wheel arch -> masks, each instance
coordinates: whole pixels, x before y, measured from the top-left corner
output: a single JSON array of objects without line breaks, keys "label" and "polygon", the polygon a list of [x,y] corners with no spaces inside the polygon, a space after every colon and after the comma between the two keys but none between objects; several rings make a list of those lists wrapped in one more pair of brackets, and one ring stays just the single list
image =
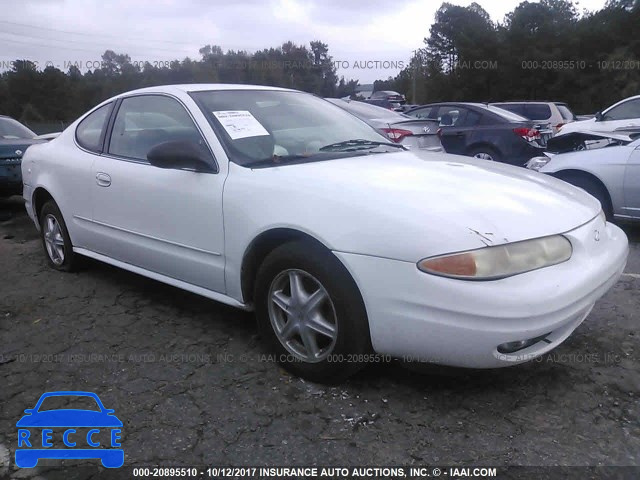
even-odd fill
[{"label": "wheel arch", "polygon": [[602,190],[606,197],[605,199],[608,203],[608,205],[602,207],[610,209],[608,213],[613,214],[613,201],[609,190],[603,181],[595,174],[583,170],[571,168],[557,171],[550,174],[556,178],[571,183],[568,179],[575,178],[580,178],[587,179],[596,183]]},{"label": "wheel arch", "polygon": [[242,297],[245,303],[251,303],[253,299],[255,282],[258,270],[266,257],[276,248],[288,242],[299,240],[303,240],[322,248],[331,251],[328,247],[314,236],[296,229],[281,227],[269,229],[263,232],[253,239],[246,249],[242,260],[240,276]]},{"label": "wheel arch", "polygon": [[50,192],[43,187],[38,187],[34,190],[32,198],[34,213],[38,222],[40,221],[40,214],[43,207],[47,201],[52,200],[57,204],[54,198],[50,193]]}]

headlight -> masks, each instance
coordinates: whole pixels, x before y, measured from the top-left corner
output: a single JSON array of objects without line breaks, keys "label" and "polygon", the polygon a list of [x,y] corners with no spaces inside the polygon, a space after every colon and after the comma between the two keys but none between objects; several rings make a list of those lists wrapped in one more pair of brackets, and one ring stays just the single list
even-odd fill
[{"label": "headlight", "polygon": [[544,166],[551,160],[550,158],[545,156],[546,157],[535,157],[529,160],[526,164],[526,168],[537,171],[541,169]]},{"label": "headlight", "polygon": [[572,254],[572,246],[568,239],[560,235],[546,237],[450,254],[432,257],[421,260],[417,265],[420,270],[427,273],[453,278],[469,280],[490,280],[499,279],[558,264],[568,260]]}]

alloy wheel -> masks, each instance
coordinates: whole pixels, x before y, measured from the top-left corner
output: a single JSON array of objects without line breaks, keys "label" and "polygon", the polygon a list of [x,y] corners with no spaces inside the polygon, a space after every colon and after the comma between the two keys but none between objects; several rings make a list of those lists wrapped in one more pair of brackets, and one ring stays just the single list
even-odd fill
[{"label": "alloy wheel", "polygon": [[287,351],[306,362],[314,363],[322,361],[334,350],[338,333],[338,323],[335,307],[327,291],[317,279],[305,271],[297,269],[289,269],[282,272],[275,277],[271,284],[268,297],[269,302],[268,309],[271,325],[278,339]]},{"label": "alloy wheel", "polygon": [[65,259],[64,246],[64,239],[60,225],[56,217],[50,214],[47,214],[44,221],[43,232],[46,249],[50,259],[56,265],[62,265]]},{"label": "alloy wheel", "polygon": [[478,153],[477,153],[473,156],[476,158],[492,161],[494,160],[490,153],[480,152]]}]

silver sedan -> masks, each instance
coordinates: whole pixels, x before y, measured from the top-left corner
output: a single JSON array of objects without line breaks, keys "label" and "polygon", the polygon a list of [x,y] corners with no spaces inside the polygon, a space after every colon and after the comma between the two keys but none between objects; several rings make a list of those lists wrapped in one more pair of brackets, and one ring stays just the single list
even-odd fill
[{"label": "silver sedan", "polygon": [[444,152],[439,135],[439,125],[437,121],[424,119],[417,119],[404,114],[362,102],[333,98],[327,98],[327,100],[364,121],[394,142],[410,148],[416,148],[436,152]]},{"label": "silver sedan", "polygon": [[527,164],[528,168],[554,176],[581,188],[599,200],[608,219],[631,220],[640,221],[640,138],[626,145],[608,147],[591,150],[584,150],[560,154],[549,157],[538,157],[532,160]]}]

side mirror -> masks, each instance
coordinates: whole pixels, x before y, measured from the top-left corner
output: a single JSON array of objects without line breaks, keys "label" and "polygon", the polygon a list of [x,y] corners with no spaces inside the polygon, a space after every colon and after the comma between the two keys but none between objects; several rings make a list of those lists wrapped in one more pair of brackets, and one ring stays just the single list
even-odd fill
[{"label": "side mirror", "polygon": [[595,119],[597,122],[602,121],[603,121],[604,116],[603,116],[602,112],[598,111],[595,115]]},{"label": "side mirror", "polygon": [[104,413],[108,415],[111,415],[116,412],[115,411],[114,409],[106,409],[105,408]]},{"label": "side mirror", "polygon": [[213,167],[207,160],[207,155],[205,150],[194,142],[184,141],[168,141],[155,146],[147,153],[147,159],[150,164],[159,168],[172,169],[191,169],[202,172],[213,172],[217,171]]},{"label": "side mirror", "polygon": [[32,414],[34,411],[34,409],[26,409],[25,408],[24,413],[28,414]]}]

